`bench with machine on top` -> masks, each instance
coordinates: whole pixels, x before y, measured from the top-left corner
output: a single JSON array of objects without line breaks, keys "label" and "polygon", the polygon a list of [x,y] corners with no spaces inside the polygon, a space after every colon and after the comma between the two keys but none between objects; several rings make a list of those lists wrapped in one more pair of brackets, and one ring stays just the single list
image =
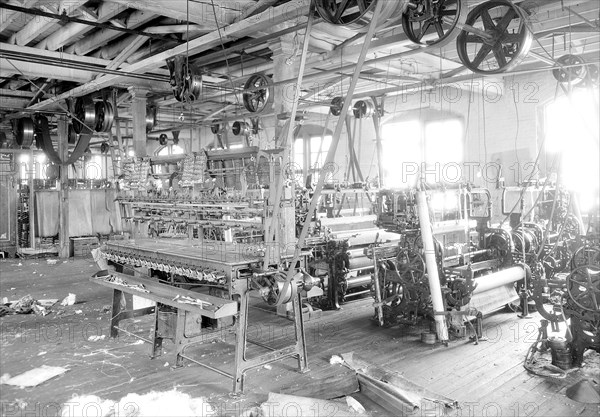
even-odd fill
[{"label": "bench with machine on top", "polygon": [[[90,281],[113,289],[112,311],[110,327],[110,336],[116,338],[121,331],[141,339],[151,344],[150,357],[153,358],[162,355],[162,342],[164,338],[172,339],[176,346],[177,352],[176,365],[181,365],[183,360],[182,355],[187,346],[194,343],[204,342],[211,339],[211,334],[205,334],[199,331],[202,317],[216,320],[234,316],[238,313],[238,302],[196,292],[135,277],[114,272],[100,271]],[[118,326],[121,320],[154,314],[154,322],[150,340],[146,339]],[[159,305],[169,306],[176,310],[175,333],[172,335],[160,330],[161,324]],[[128,307],[124,294],[129,294],[155,302],[158,305],[142,308]],[[213,338],[223,334],[219,332],[213,332]]]}]

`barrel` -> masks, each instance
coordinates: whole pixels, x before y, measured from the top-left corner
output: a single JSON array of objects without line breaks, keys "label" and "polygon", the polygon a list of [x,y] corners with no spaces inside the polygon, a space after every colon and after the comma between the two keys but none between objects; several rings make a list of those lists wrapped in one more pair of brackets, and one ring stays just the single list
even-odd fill
[{"label": "barrel", "polygon": [[571,350],[567,347],[568,348],[562,349],[551,348],[552,360],[552,364],[564,370],[567,370],[571,368],[572,362]]}]

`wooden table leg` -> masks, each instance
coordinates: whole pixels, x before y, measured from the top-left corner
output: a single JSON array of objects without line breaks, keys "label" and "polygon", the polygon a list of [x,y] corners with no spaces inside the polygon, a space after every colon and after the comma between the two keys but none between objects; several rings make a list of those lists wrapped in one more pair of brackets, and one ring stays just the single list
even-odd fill
[{"label": "wooden table leg", "polygon": [[154,319],[154,323],[152,333],[152,343],[150,349],[150,358],[153,359],[157,357],[162,355],[162,346],[163,338],[159,333],[158,329],[159,323],[159,312],[160,310],[159,303],[157,303],[155,308]]},{"label": "wooden table leg", "polygon": [[123,296],[123,292],[114,288],[113,293],[112,312],[111,317],[110,338],[118,338],[118,326],[121,319],[121,311],[122,313],[121,301]]},{"label": "wooden table leg", "polygon": [[243,294],[240,294],[240,301],[239,314],[236,326],[235,356],[233,390],[234,393],[239,393],[243,392],[245,375],[246,347],[247,334],[248,312],[248,291]]},{"label": "wooden table leg", "polygon": [[186,314],[185,310],[177,308],[177,319],[176,328],[175,343],[177,352],[176,361],[176,366],[179,367],[183,366],[184,358],[180,355],[182,355],[186,346],[185,339],[185,324]]}]

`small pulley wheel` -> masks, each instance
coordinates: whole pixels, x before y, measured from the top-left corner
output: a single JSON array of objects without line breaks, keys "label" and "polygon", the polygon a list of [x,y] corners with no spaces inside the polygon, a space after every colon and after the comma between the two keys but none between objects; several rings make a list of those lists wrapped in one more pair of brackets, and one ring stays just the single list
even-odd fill
[{"label": "small pulley wheel", "polygon": [[353,109],[353,113],[355,118],[365,118],[374,116],[375,108],[373,103],[369,101],[359,100],[354,104]]},{"label": "small pulley wheel", "polygon": [[71,146],[72,145],[76,144],[78,139],[78,135],[75,131],[73,125],[69,124],[68,127],[68,142]]},{"label": "small pulley wheel", "polygon": [[481,74],[497,74],[512,70],[522,62],[529,52],[533,41],[533,33],[530,28],[529,18],[523,9],[507,0],[491,0],[476,6],[469,14],[457,39],[457,52],[462,63],[473,72]]},{"label": "small pulley wheel", "polygon": [[402,27],[407,37],[414,43],[425,46],[442,46],[453,39],[460,33],[462,25],[466,20],[468,9],[467,4],[460,0],[417,0],[409,3],[408,7],[402,18]]},{"label": "small pulley wheel", "polygon": [[201,95],[202,91],[202,76],[195,73],[185,66],[184,67],[184,71],[185,75],[183,93],[185,101],[189,102],[193,102],[199,99]]},{"label": "small pulley wheel", "polygon": [[270,78],[262,74],[255,74],[247,80],[244,86],[243,100],[244,106],[250,113],[260,113],[269,108],[273,100],[272,84]]},{"label": "small pulley wheel", "polygon": [[95,128],[96,132],[102,132],[106,133],[111,131],[114,119],[114,112],[112,104],[106,101],[100,101],[95,104],[95,111],[96,123]]},{"label": "small pulley wheel", "polygon": [[600,268],[600,247],[587,245],[579,248],[574,253],[570,262],[570,266],[571,270],[587,265],[593,265]]},{"label": "small pulley wheel", "polygon": [[3,148],[8,147],[8,140],[6,135],[5,132],[1,131],[0,132],[0,148]]},{"label": "small pulley wheel", "polygon": [[31,118],[21,118],[16,120],[13,124],[13,131],[15,138],[16,144],[23,148],[28,148],[32,145],[34,138],[35,133],[34,124]]},{"label": "small pulley wheel", "polygon": [[216,134],[220,134],[223,133],[224,129],[224,125],[220,120],[212,123],[210,128],[212,133],[216,135]]},{"label": "small pulley wheel", "polygon": [[344,102],[344,98],[342,97],[334,97],[331,102],[330,107],[330,113],[334,116],[340,116],[343,106]]},{"label": "small pulley wheel", "polygon": [[166,134],[162,133],[159,137],[159,144],[162,146],[166,146],[168,142],[168,136]]},{"label": "small pulley wheel", "polygon": [[72,122],[74,129],[77,134],[89,134],[95,130],[96,124],[96,109],[94,103],[90,97],[79,97],[75,99],[74,108],[74,117]]},{"label": "small pulley wheel", "polygon": [[582,84],[586,80],[587,68],[584,60],[580,56],[568,54],[557,59],[556,61],[559,66],[559,68],[553,70],[553,75],[558,82],[573,85],[577,85]]},{"label": "small pulley wheel", "polygon": [[100,147],[100,150],[102,154],[106,154],[108,153],[110,149],[110,145],[106,142],[103,142]]},{"label": "small pulley wheel", "polygon": [[157,121],[157,108],[154,106],[147,106],[146,109],[146,132],[148,133],[153,130],[153,129],[156,125]]},{"label": "small pulley wheel", "polygon": [[250,128],[246,122],[235,121],[232,125],[232,131],[233,135],[238,136],[242,136],[240,135],[247,136],[250,132]]}]

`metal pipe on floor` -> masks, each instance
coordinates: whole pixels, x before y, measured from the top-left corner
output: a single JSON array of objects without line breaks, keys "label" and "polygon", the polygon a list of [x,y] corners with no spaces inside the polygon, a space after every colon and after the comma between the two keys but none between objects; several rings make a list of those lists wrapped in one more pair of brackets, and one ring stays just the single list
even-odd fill
[{"label": "metal pipe on floor", "polygon": [[448,329],[445,315],[439,313],[445,312],[436,258],[436,254],[431,223],[427,201],[427,196],[425,191],[419,191],[417,194],[417,204],[420,227],[425,257],[427,272],[435,319],[437,336],[439,341],[446,344],[449,340],[448,333]]}]

